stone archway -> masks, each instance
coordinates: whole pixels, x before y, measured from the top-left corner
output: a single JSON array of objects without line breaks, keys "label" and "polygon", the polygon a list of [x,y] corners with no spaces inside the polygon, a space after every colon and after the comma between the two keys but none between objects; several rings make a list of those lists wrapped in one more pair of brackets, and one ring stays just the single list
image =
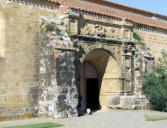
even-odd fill
[{"label": "stone archway", "polygon": [[[94,49],[88,53],[86,55],[83,60],[83,62],[88,62],[92,64],[95,68],[97,72],[98,82],[98,90],[100,106],[103,108],[108,107],[111,101],[114,96],[120,95],[121,89],[121,83],[120,79],[121,75],[121,69],[119,64],[113,57],[111,52],[103,48],[96,48],[98,49]],[[83,92],[82,88],[80,88],[81,90],[81,92]],[[93,95],[93,92],[92,93]]]}]

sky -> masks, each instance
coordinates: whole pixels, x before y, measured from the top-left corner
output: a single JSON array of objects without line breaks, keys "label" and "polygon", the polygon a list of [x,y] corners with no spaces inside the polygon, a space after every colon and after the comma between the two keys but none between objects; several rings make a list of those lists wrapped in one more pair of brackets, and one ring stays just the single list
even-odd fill
[{"label": "sky", "polygon": [[107,0],[109,1],[121,4],[132,7],[138,8],[140,9],[149,11],[154,12],[160,14],[166,15],[167,17],[167,0]]}]

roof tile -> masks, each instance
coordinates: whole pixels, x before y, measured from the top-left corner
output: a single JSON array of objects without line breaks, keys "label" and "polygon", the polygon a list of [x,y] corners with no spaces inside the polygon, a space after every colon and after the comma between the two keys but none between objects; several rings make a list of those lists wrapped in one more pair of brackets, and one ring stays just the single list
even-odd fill
[{"label": "roof tile", "polygon": [[158,28],[165,29],[167,30],[167,22],[157,19],[152,19],[154,18],[150,17],[135,13],[128,11],[123,10],[112,7],[107,6],[94,3],[81,0],[48,0],[48,1],[56,3],[62,4],[73,9],[84,11],[95,13],[101,15],[111,16],[114,17],[122,19],[131,21],[136,23],[145,25]]}]

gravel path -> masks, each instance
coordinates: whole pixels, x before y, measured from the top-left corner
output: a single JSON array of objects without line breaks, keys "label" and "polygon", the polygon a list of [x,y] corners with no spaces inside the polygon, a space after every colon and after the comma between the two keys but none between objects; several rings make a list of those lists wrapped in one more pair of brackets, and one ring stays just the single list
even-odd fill
[{"label": "gravel path", "polygon": [[144,115],[150,115],[167,116],[167,113],[150,111],[125,111],[121,110],[119,111],[106,111],[108,112],[100,111],[96,112],[91,115],[84,116],[75,118],[61,119],[55,119],[57,120],[52,119],[40,118],[23,120],[11,121],[4,122],[0,122],[0,127],[2,128],[5,126],[10,126],[21,125],[39,123],[50,122],[54,122],[62,124],[64,124],[64,126],[60,128],[167,128],[167,120],[157,121],[145,121]]}]

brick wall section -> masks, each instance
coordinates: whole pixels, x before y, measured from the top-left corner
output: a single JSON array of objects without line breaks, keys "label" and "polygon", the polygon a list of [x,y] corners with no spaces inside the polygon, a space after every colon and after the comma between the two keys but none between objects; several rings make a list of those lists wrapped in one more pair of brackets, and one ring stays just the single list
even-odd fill
[{"label": "brick wall section", "polygon": [[[57,17],[58,10],[56,5],[53,6],[54,9],[50,9],[43,7],[35,7],[31,5],[26,5],[21,3],[11,2],[3,5],[4,7],[4,12],[6,23],[6,30],[5,37],[6,41],[5,48],[6,49],[5,56],[0,59],[1,62],[0,73],[0,120],[10,119],[9,116],[12,119],[22,117],[20,118],[32,116],[32,112],[33,108],[37,105],[37,88],[34,86],[37,81],[38,83],[38,55],[39,49],[38,49],[40,21],[41,16],[53,17]],[[30,111],[27,114],[26,111]],[[41,6],[45,4],[44,2]]]}]

